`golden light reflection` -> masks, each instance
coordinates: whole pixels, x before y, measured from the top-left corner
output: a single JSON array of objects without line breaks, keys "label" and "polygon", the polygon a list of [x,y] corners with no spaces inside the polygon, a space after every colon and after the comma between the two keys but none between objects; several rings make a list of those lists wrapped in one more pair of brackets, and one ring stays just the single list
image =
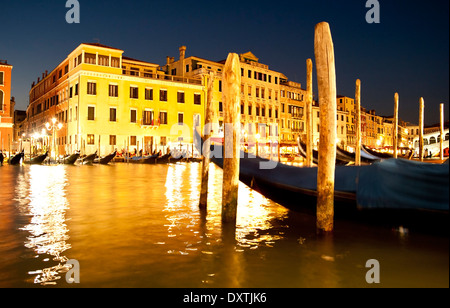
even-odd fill
[{"label": "golden light reflection", "polygon": [[[167,220],[168,237],[173,239],[177,237],[185,239],[185,250],[167,249],[169,254],[188,254],[194,251],[198,251],[204,255],[212,255],[214,243],[208,239],[215,238],[220,238],[222,226],[221,215],[222,185],[223,171],[211,163],[209,178],[209,189],[207,214],[200,213],[198,202],[201,182],[201,164],[177,164],[168,166],[166,181],[165,185],[167,202],[164,208],[165,216]],[[283,237],[283,232],[263,232],[272,228],[274,221],[280,221],[287,217],[288,210],[280,205],[274,206],[273,202],[244,184],[240,182],[239,191],[239,198],[237,222],[235,237],[236,241],[236,250],[241,251],[245,249],[256,249],[261,246],[272,247],[276,241]],[[189,188],[189,194],[182,193],[186,184]],[[167,242],[159,242],[155,244],[163,245]]]},{"label": "golden light reflection", "polygon": [[29,177],[29,191],[19,187],[19,193],[25,193],[23,200],[28,199],[28,204],[23,208],[31,218],[30,223],[20,229],[30,232],[24,247],[31,249],[36,253],[35,258],[47,264],[53,263],[55,265],[34,270],[28,273],[34,276],[34,283],[44,285],[52,285],[56,284],[56,280],[61,279],[60,275],[68,271],[70,267],[64,264],[68,259],[63,254],[66,250],[70,249],[70,245],[66,242],[69,238],[65,215],[68,206],[68,202],[65,195],[65,187],[67,184],[66,172],[64,166],[56,166],[52,167],[44,166],[30,166]]},{"label": "golden light reflection", "polygon": [[[237,243],[240,247],[245,248],[255,249],[262,245],[270,247],[273,243],[283,237],[281,235],[267,234],[262,234],[260,232],[273,228],[272,222],[275,220],[280,221],[287,217],[288,210],[280,205],[276,206],[272,201],[240,182],[239,187],[239,195],[237,215],[236,237]],[[223,180],[223,173],[221,169],[215,166],[211,165],[210,172],[208,207],[207,226],[210,232],[217,229],[221,224],[222,178]]]}]

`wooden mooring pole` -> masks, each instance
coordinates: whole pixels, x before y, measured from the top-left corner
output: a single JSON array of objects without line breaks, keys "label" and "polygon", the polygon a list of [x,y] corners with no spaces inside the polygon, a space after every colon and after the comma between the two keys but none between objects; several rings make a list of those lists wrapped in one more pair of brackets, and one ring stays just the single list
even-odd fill
[{"label": "wooden mooring pole", "polygon": [[312,91],[313,83],[313,79],[312,74],[313,68],[313,64],[311,59],[307,59],[307,89],[306,112],[305,118],[306,120],[306,152],[307,156],[306,159],[306,167],[312,167],[313,163],[313,135],[312,137],[313,129],[312,109],[313,99],[313,89]]},{"label": "wooden mooring pole", "polygon": [[207,98],[205,114],[205,124],[203,137],[204,143],[202,149],[203,160],[202,171],[202,177],[199,207],[204,210],[207,208],[208,190],[209,172],[211,145],[210,136],[211,138],[213,111],[213,95],[214,75],[211,71],[208,77],[207,90]]},{"label": "wooden mooring pole", "polygon": [[315,30],[315,40],[314,44],[316,63],[318,86],[320,113],[320,133],[319,154],[317,182],[317,227],[319,232],[329,232],[333,231],[334,225],[334,192],[335,176],[336,140],[337,136],[336,125],[337,104],[336,103],[336,79],[334,53],[334,49],[329,23],[323,22],[316,25]]},{"label": "wooden mooring pole", "polygon": [[445,138],[444,133],[444,105],[442,102],[440,105],[440,160],[443,161],[444,157],[444,156],[443,149],[444,151],[443,143]]},{"label": "wooden mooring pole", "polygon": [[223,72],[223,95],[224,119],[225,129],[224,150],[223,179],[222,214],[222,222],[235,224],[237,216],[238,192],[239,180],[240,158],[240,100],[241,78],[241,73],[239,56],[234,53],[230,53],[226,61]]},{"label": "wooden mooring pole", "polygon": [[423,161],[424,157],[424,142],[423,138],[424,128],[424,100],[421,96],[420,100],[419,119],[419,157],[420,161]]},{"label": "wooden mooring pole", "polygon": [[356,138],[355,157],[355,165],[360,166],[361,164],[361,84],[360,79],[357,79],[356,82],[355,96],[356,114],[356,124],[355,122],[356,130]]},{"label": "wooden mooring pole", "polygon": [[394,98],[394,119],[393,138],[393,157],[396,158],[398,157],[398,113],[399,101],[399,97],[398,93],[395,93]]}]

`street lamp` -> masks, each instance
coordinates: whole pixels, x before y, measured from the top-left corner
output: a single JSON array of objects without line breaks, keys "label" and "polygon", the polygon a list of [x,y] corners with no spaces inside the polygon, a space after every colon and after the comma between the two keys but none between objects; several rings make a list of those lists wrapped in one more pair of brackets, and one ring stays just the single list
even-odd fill
[{"label": "street lamp", "polygon": [[58,123],[56,118],[52,118],[52,122],[51,124],[47,122],[45,125],[47,129],[47,130],[52,132],[52,150],[54,153],[54,158],[56,162],[56,136],[55,131],[59,130],[61,129],[63,125],[62,123]]}]

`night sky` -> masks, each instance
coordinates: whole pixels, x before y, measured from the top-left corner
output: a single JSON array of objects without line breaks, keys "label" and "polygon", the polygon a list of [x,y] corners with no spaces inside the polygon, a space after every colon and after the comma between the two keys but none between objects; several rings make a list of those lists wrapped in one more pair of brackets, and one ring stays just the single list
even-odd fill
[{"label": "night sky", "polygon": [[[330,23],[335,49],[338,94],[354,97],[355,81],[358,77],[362,83],[362,106],[368,109],[375,109],[377,115],[392,115],[394,107],[394,93],[398,92],[400,96],[399,114],[402,120],[418,123],[419,98],[425,97],[425,121],[428,125],[439,122],[439,103],[445,103],[445,120],[449,119],[449,0],[443,0],[379,0],[381,19],[379,24],[368,24],[365,19],[367,11],[366,0],[264,1],[117,1],[79,0],[81,8],[81,24],[66,24],[66,0],[25,1],[17,0],[1,0],[0,9],[0,59],[5,59],[13,66],[12,95],[16,97],[16,109],[27,109],[30,86],[46,70],[51,71],[74,49],[83,42],[97,42],[124,50],[126,56],[163,65],[167,56],[179,57],[179,46],[187,45],[186,56],[196,56],[217,61],[226,59],[228,52],[242,53],[251,51],[273,70],[283,72],[290,80],[299,82],[306,88],[306,58],[312,58],[314,64],[314,26],[323,21]],[[317,83],[313,90],[317,94]]]}]

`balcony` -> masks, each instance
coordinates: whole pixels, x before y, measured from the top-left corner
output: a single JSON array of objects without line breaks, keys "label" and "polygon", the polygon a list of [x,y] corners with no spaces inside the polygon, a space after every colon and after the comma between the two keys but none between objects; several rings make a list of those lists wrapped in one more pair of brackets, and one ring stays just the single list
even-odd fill
[{"label": "balcony", "polygon": [[185,77],[168,75],[162,74],[157,74],[145,72],[136,71],[132,70],[123,70],[122,73],[123,75],[136,77],[148,79],[161,80],[165,80],[175,82],[187,83],[188,84],[202,85],[202,80],[197,78],[189,78]]}]

